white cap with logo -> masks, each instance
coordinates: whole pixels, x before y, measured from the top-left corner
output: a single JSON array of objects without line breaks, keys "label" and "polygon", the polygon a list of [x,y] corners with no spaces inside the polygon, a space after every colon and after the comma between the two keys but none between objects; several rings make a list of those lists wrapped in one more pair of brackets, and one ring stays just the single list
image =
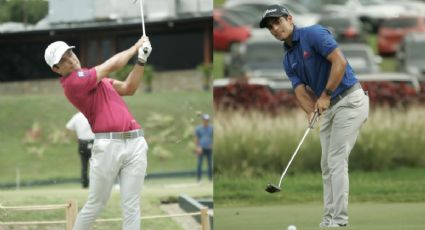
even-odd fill
[{"label": "white cap with logo", "polygon": [[60,61],[63,55],[66,51],[70,49],[75,48],[75,46],[70,46],[66,43],[62,41],[57,41],[52,43],[46,48],[44,57],[46,62],[51,68]]}]

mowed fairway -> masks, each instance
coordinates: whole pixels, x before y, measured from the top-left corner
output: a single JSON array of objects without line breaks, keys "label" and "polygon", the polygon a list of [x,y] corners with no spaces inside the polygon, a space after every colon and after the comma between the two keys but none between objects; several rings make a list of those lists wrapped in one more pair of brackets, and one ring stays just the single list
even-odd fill
[{"label": "mowed fairway", "polygon": [[[318,226],[321,220],[322,206],[320,203],[308,203],[304,204],[295,204],[280,206],[234,207],[222,208],[215,208],[214,225],[216,230],[286,230],[289,225],[295,225],[298,230],[307,230],[320,229]],[[350,226],[343,229],[368,230],[416,230],[425,229],[425,203],[353,203],[349,205],[350,219]]]}]

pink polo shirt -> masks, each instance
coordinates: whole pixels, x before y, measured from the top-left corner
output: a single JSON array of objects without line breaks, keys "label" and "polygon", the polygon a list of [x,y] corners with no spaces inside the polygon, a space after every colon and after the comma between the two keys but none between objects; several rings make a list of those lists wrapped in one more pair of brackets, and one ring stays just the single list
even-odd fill
[{"label": "pink polo shirt", "polygon": [[88,120],[92,130],[94,133],[105,132],[123,132],[142,128],[137,122],[129,111],[125,103],[121,97],[112,86],[113,80],[105,78],[97,84],[97,76],[95,68],[89,69],[82,69],[71,73],[70,75],[61,77],[60,80],[61,84],[64,89],[64,94],[68,99],[77,109],[83,113]]}]

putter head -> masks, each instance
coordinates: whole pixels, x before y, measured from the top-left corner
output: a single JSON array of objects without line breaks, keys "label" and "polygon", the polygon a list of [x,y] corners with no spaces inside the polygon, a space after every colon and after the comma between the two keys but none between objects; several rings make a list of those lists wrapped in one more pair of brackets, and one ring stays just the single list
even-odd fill
[{"label": "putter head", "polygon": [[270,192],[268,193],[273,193],[280,192],[281,190],[281,188],[270,183],[269,183],[266,188],[265,191]]}]

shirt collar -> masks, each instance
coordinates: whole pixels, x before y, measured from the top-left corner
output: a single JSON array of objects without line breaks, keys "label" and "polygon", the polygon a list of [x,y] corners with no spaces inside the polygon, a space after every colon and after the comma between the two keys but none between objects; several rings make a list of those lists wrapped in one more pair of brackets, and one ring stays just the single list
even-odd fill
[{"label": "shirt collar", "polygon": [[285,43],[284,42],[285,51],[287,51],[291,49],[297,44],[298,44],[298,43],[300,39],[300,33],[297,27],[294,24],[294,27],[292,35],[292,47],[290,47]]}]

